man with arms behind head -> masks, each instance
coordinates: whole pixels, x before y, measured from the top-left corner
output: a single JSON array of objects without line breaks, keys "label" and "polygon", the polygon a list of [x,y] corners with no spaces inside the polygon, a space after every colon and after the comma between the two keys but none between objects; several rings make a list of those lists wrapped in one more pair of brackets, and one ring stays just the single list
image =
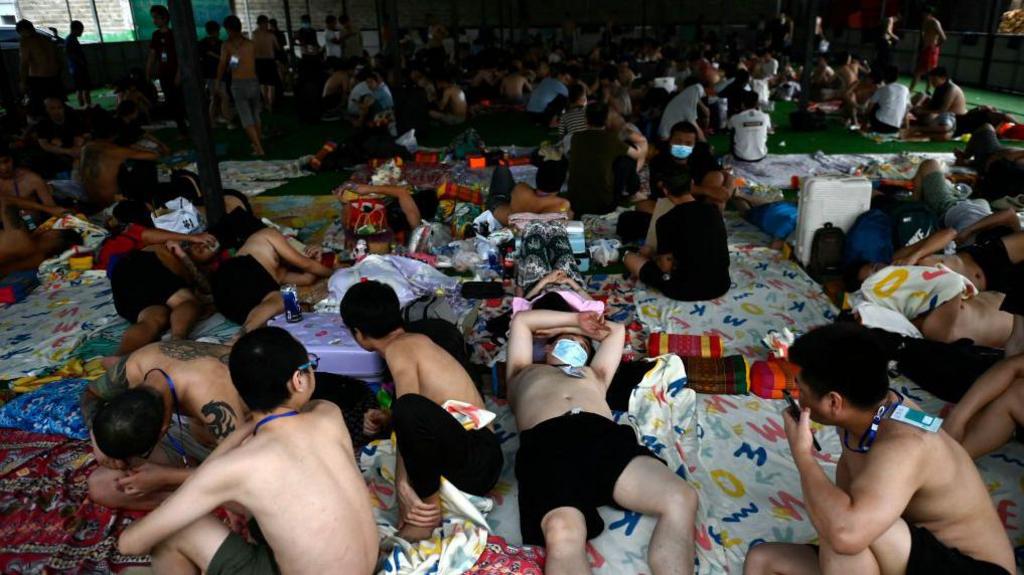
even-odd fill
[{"label": "man with arms behind head", "polygon": [[[518,313],[512,319],[508,343],[507,377],[511,406],[521,433],[516,468],[519,490],[520,523],[524,543],[546,546],[548,575],[591,573],[585,545],[605,528],[597,509],[601,506],[615,504],[627,509],[658,516],[647,558],[654,575],[694,573],[693,529],[697,505],[697,493],[640,444],[632,427],[615,424],[605,395],[621,360],[625,334],[622,324],[607,322],[595,312],[575,313],[533,310]],[[533,336],[549,336],[544,364],[533,364]],[[600,341],[600,348],[593,352],[594,341]]]},{"label": "man with arms behind head", "polygon": [[[377,554],[377,537],[367,489],[353,458],[351,441],[339,409],[330,403],[310,400],[315,387],[316,360],[310,361],[303,346],[281,328],[263,328],[245,336],[231,349],[230,374],[246,404],[251,407],[253,418],[235,430],[181,488],[152,513],[131,525],[119,538],[118,547],[123,554],[152,554],[156,574],[201,571],[208,574],[345,573],[365,575],[372,572]],[[212,515],[215,508],[230,502],[241,506],[252,515],[249,526],[256,543],[249,544]]]},{"label": "man with arms behind head", "polygon": [[152,509],[187,479],[196,465],[209,454],[210,450],[239,426],[247,411],[231,381],[227,363],[229,350],[226,346],[188,341],[164,341],[150,344],[117,361],[104,376],[91,382],[81,396],[83,417],[91,431],[94,453],[100,465],[89,477],[89,495],[94,502],[113,508]]},{"label": "man with arms behind head", "polygon": [[355,283],[345,294],[341,303],[341,317],[360,346],[383,356],[394,379],[396,398],[391,407],[390,416],[379,410],[369,410],[365,417],[364,432],[371,436],[393,427],[397,442],[398,454],[396,473],[399,507],[399,536],[409,541],[426,540],[441,523],[440,480],[442,475],[457,488],[470,494],[485,495],[497,484],[503,465],[503,457],[498,440],[490,426],[468,431],[442,407],[449,400],[461,402],[480,409],[484,408],[483,400],[470,376],[455,358],[425,335],[408,332],[403,328],[398,298],[391,287],[376,281]]},{"label": "man with arms behind head", "polygon": [[[797,422],[788,412],[783,416],[790,447],[800,475],[805,506],[818,533],[820,548],[790,544],[761,544],[748,552],[745,574],[918,574],[939,575],[1008,574],[1015,571],[1013,551],[984,483],[967,452],[943,431],[923,428],[942,421],[917,411],[917,406],[889,388],[886,355],[867,328],[854,324],[835,324],[815,329],[799,339],[790,350],[790,359],[802,369],[797,377],[803,408]],[[833,483],[814,458],[810,420],[836,426],[844,445]]]}]

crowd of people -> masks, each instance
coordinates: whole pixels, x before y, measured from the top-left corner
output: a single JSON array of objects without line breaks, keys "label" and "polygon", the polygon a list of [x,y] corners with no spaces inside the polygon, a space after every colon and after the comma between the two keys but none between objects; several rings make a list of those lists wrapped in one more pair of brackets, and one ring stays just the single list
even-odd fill
[{"label": "crowd of people", "polygon": [[[67,56],[81,111],[65,103],[52,44],[21,22],[23,77],[34,121],[24,135],[35,147],[31,166],[18,165],[10,148],[0,146],[0,274],[29,269],[83,241],[77,233],[38,226],[73,209],[101,215],[112,234],[97,251],[95,266],[108,272],[116,312],[130,324],[101,376],[82,394],[82,409],[99,466],[89,478],[89,498],[102,506],[149,511],[117,540],[122,554],[151,554],[157,573],[199,569],[208,573],[373,572],[379,541],[366,488],[353,453],[367,441],[395,436],[399,538],[425,540],[442,524],[441,477],[463,492],[486,496],[496,485],[506,460],[492,424],[468,430],[445,410],[446,401],[486,409],[462,351],[438,334],[456,328],[408,322],[392,287],[372,279],[351,286],[340,302],[340,317],[358,345],[383,357],[396,388],[390,406],[360,411],[341,389],[363,389],[360,382],[336,382],[289,332],[266,324],[286,311],[281,285],[307,286],[332,275],[315,248],[300,246],[256,217],[245,195],[226,190],[221,220],[203,233],[156,226],[154,217],[167,203],[184,198],[202,214],[207,207],[196,175],[181,171],[158,183],[155,163],[169,148],[142,127],[161,109],[184,135],[187,127],[168,9],[155,5],[147,66],[117,83],[119,103],[113,115],[91,108],[89,66],[78,43],[82,23],[73,24]],[[518,213],[617,216],[617,234],[631,248],[621,257],[628,276],[676,301],[705,301],[723,297],[733,285],[724,210],[735,208],[782,246],[796,226],[797,206],[752,195],[735,177],[730,163],[754,164],[768,157],[772,102],[796,98],[801,70],[793,61],[794,22],[785,14],[761,25],[752,44],[702,31],[691,45],[618,36],[612,25],[591,52],[579,54],[576,27],[568,18],[556,43],[503,50],[488,36],[462,45],[433,17],[426,33],[401,31],[401,74],[391,86],[362,45],[361,32],[347,15],[326,17],[322,40],[306,15],[290,47],[273,20],[261,15],[248,35],[236,15],[208,24],[199,48],[212,123],[240,123],[256,157],[266,154],[261,117],[280,108],[285,86],[292,86],[302,115],[353,123],[357,140],[422,127],[464,124],[472,115],[500,105],[557,134],[538,157],[534,185],[515,181],[508,166],[496,166],[485,206],[502,226]],[[987,107],[969,109],[963,91],[939,63],[943,26],[926,8],[914,83],[926,77],[931,94],[911,94],[892,61],[899,21],[886,18],[873,63],[851,53],[831,53],[820,18],[814,32],[818,60],[810,75],[811,100],[834,104],[850,127],[940,140],[972,135],[956,162],[978,171],[977,195],[969,198],[940,161],[921,162],[909,193],[939,221],[936,232],[895,252],[888,261],[853,261],[843,275],[847,290],[890,295],[921,267],[940,279],[898,298],[895,308],[928,342],[962,341],[1005,350],[1005,359],[960,386],[958,403],[939,430],[911,399],[889,387],[889,340],[857,322],[839,322],[804,333],[791,347],[801,407],[782,416],[806,507],[818,536],[816,546],[766,542],[749,549],[744,573],[1013,573],[1015,554],[973,459],[1002,446],[1024,421],[1023,233],[1015,209],[993,209],[991,203],[1016,193],[1024,168],[1024,151],[1002,144],[997,128],[1014,117]],[[698,493],[613,417],[608,395],[626,346],[626,327],[604,317],[604,304],[588,293],[566,227],[542,217],[523,226],[515,261],[513,314],[508,322],[504,381],[521,440],[515,463],[522,541],[546,547],[546,573],[589,573],[587,542],[605,529],[597,509],[608,504],[658,518],[646,557],[654,574],[693,573]],[[402,186],[358,185],[347,191],[386,196],[405,231],[433,218],[438,206],[435,190],[419,193]],[[835,427],[844,444],[834,480],[824,472],[814,446],[812,422]],[[216,311],[241,328],[227,345],[188,340],[197,322]],[[212,514],[219,506],[246,513],[251,543]],[[715,150],[707,140],[714,133],[729,134],[729,150]]]}]

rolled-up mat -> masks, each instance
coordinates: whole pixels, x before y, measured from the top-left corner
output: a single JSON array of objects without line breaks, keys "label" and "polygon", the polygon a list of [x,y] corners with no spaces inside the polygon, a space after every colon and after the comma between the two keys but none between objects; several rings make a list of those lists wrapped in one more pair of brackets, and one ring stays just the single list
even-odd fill
[{"label": "rolled-up mat", "polygon": [[732,355],[724,357],[681,357],[687,371],[687,386],[699,393],[720,394],[748,394],[748,364],[745,358],[739,355]]},{"label": "rolled-up mat", "polygon": [[652,357],[669,353],[673,353],[681,357],[722,357],[724,349],[721,337],[716,336],[656,333],[651,333],[648,339],[648,355]]}]

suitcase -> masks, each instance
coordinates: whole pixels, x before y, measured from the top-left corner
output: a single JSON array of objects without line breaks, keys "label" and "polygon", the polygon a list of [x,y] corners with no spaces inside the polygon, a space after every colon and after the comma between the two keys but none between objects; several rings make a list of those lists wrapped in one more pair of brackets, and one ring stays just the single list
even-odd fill
[{"label": "suitcase", "polygon": [[308,352],[317,355],[320,359],[318,371],[344,375],[369,382],[382,382],[386,367],[385,362],[379,354],[362,349],[355,341],[347,327],[343,324],[339,315],[334,314],[304,313],[302,321],[294,323],[287,323],[283,314],[275,317],[268,322],[268,326],[280,327],[288,331],[305,346]]},{"label": "suitcase", "polygon": [[795,233],[794,248],[797,259],[804,267],[809,263],[813,238],[816,231],[829,223],[847,233],[858,216],[870,209],[872,186],[867,178],[834,176],[832,177],[812,177],[803,179],[798,202],[798,218]]}]

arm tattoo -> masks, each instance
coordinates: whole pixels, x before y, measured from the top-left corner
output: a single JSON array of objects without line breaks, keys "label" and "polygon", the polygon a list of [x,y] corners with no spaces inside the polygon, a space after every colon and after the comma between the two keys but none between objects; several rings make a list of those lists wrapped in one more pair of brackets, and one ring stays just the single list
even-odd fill
[{"label": "arm tattoo", "polygon": [[196,266],[190,257],[187,256],[179,259],[191,276],[194,284],[202,292],[207,293],[211,293],[211,287],[206,277]]},{"label": "arm tattoo", "polygon": [[211,401],[201,408],[208,429],[218,440],[222,440],[229,435],[235,430],[236,415],[234,410],[228,403],[221,401]]},{"label": "arm tattoo", "polygon": [[225,350],[225,346],[215,344],[183,340],[174,340],[170,341],[162,341],[158,343],[160,351],[166,356],[176,360],[187,361],[208,357],[220,359],[224,354]]}]

